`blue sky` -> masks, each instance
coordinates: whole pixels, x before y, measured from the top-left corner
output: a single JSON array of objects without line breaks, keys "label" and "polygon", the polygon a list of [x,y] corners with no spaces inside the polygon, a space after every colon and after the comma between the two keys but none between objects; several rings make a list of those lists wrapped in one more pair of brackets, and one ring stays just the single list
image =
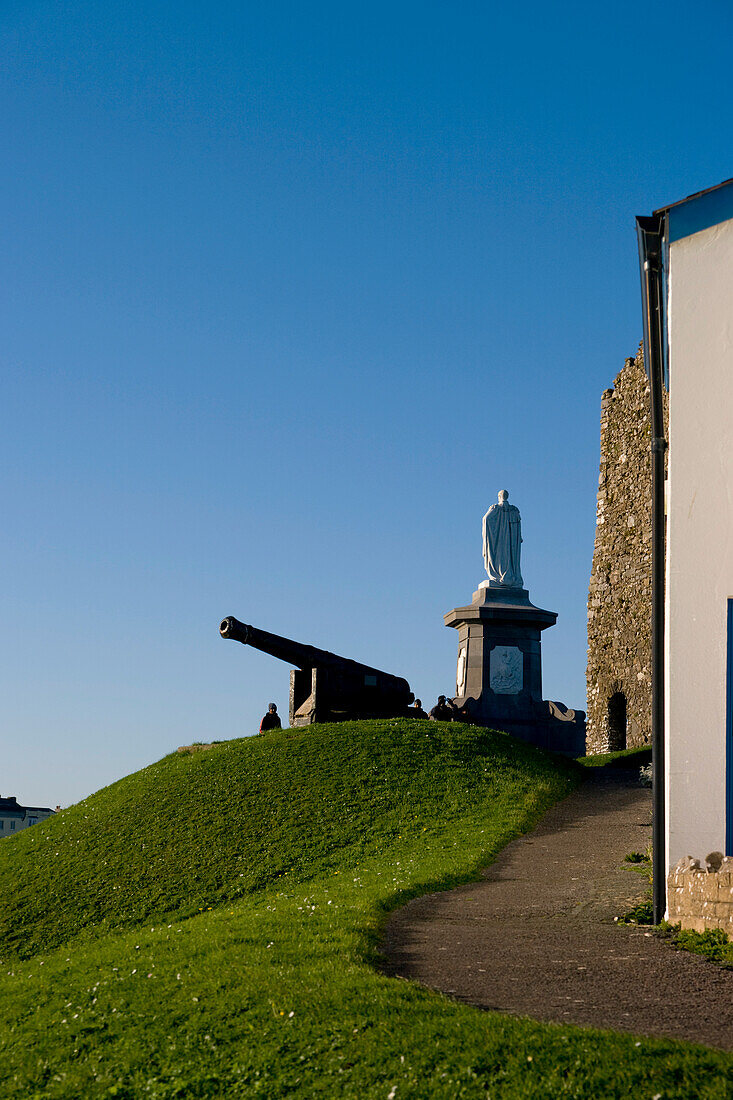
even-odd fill
[{"label": "blue sky", "polygon": [[3,399],[0,411],[2,478],[0,697],[3,749],[0,792],[32,804],[66,804],[186,743],[253,733],[271,699],[287,714],[288,670],[281,662],[218,638],[218,621],[226,614],[406,676],[425,703],[453,688],[457,639],[441,615],[470,598],[482,576],[480,517],[504,486],[523,513],[523,574],[534,602],[560,613],[543,640],[545,696],[583,707],[587,584],[593,545],[600,395],[639,343],[641,328],[634,217],[733,175],[731,155],[730,8],[722,3],[617,5],[381,4],[87,3],[22,0],[0,10]]}]

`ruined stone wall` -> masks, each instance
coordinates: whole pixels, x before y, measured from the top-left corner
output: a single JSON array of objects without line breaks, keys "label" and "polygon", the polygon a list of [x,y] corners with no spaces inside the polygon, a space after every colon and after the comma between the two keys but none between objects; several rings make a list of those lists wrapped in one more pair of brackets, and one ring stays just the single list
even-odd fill
[{"label": "ruined stone wall", "polygon": [[733,936],[733,857],[723,857],[721,853],[711,853],[706,859],[706,866],[702,866],[699,860],[688,857],[683,858],[668,876],[668,919],[671,924],[680,924],[682,928],[702,932],[716,928],[724,930],[729,936]]},{"label": "ruined stone wall", "polygon": [[587,725],[587,751],[591,753],[644,745],[651,739],[651,507],[652,501],[649,408],[649,392],[641,349],[635,359],[627,359],[612,388],[603,392],[601,406],[601,450],[595,543],[588,602]]}]

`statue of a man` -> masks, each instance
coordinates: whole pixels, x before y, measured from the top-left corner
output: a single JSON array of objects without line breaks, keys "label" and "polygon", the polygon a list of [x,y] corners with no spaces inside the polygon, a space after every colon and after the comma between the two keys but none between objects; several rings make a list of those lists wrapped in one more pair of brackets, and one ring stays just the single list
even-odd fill
[{"label": "statue of a man", "polygon": [[520,513],[518,508],[508,503],[508,490],[501,490],[498,495],[498,503],[491,506],[483,518],[483,549],[484,563],[489,579],[489,587],[524,587],[520,569],[521,525]]}]

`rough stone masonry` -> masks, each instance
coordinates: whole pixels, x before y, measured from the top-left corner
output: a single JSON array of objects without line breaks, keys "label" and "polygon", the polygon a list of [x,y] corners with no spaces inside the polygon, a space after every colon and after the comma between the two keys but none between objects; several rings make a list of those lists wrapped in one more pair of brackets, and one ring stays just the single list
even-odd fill
[{"label": "rough stone masonry", "polygon": [[702,866],[699,860],[685,856],[668,875],[668,918],[671,923],[699,932],[717,928],[724,930],[729,936],[733,935],[733,859],[715,851],[706,857],[706,865]]},{"label": "rough stone masonry", "polygon": [[627,359],[612,388],[603,391],[601,406],[600,464],[595,541],[588,602],[587,729],[587,752],[592,753],[639,746],[649,743],[651,736],[651,465],[649,411],[649,392],[641,348],[636,357]]}]

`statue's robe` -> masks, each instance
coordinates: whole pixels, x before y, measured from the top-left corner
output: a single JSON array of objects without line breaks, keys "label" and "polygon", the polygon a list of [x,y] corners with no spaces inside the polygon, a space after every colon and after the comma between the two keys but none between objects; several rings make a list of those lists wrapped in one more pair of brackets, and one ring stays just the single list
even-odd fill
[{"label": "statue's robe", "polygon": [[524,587],[520,569],[521,524],[519,509],[505,501],[491,506],[485,516],[483,523],[483,538],[484,560],[490,586]]}]

